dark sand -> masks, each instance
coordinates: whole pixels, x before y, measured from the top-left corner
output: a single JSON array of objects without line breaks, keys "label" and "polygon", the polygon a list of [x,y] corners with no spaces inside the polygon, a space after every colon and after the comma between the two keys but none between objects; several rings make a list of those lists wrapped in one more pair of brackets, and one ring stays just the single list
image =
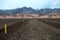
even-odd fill
[{"label": "dark sand", "polygon": [[[38,21],[37,19],[33,19],[29,20],[21,21],[12,25],[8,27],[8,31],[7,34],[4,34],[4,29],[0,30],[0,40],[60,40],[60,29],[59,28],[55,28],[58,26],[55,27],[51,25],[50,25],[47,23],[40,21],[42,20]],[[56,25],[56,24],[55,23],[55,25]]]}]

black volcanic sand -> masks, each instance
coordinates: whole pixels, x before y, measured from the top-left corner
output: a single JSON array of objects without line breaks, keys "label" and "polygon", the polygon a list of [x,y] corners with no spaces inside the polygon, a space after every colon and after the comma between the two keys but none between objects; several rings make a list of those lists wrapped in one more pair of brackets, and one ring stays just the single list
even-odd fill
[{"label": "black volcanic sand", "polygon": [[58,29],[53,26],[51,26],[47,24],[40,21],[37,21],[37,19],[30,19],[32,20],[27,20],[19,22],[8,27],[8,33],[6,34],[4,34],[4,29],[0,30],[0,40],[60,40],[60,29]]}]

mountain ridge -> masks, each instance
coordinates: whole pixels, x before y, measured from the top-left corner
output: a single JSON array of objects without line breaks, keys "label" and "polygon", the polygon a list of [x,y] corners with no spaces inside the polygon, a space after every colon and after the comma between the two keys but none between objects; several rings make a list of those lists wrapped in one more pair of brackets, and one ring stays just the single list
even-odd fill
[{"label": "mountain ridge", "polygon": [[30,7],[24,7],[15,9],[7,10],[0,10],[0,15],[4,15],[17,14],[41,14],[54,13],[60,13],[60,8],[51,9],[51,8],[39,9],[34,9]]}]

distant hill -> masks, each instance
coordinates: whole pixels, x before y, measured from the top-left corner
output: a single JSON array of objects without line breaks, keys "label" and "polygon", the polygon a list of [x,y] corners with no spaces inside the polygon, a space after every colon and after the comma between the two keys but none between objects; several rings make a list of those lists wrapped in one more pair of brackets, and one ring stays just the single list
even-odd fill
[{"label": "distant hill", "polygon": [[41,14],[54,13],[60,13],[60,8],[50,9],[51,8],[39,9],[37,10],[30,7],[22,7],[24,8],[20,8],[9,10],[0,10],[0,15],[4,15],[17,14],[31,14],[36,13]]}]

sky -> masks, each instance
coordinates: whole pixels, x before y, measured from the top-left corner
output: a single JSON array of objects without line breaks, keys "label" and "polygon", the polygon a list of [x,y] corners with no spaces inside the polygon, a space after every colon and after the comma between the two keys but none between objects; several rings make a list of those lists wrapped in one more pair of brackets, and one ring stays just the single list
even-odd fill
[{"label": "sky", "polygon": [[0,0],[0,9],[13,9],[25,7],[31,7],[35,9],[48,8],[60,8],[60,0]]}]

